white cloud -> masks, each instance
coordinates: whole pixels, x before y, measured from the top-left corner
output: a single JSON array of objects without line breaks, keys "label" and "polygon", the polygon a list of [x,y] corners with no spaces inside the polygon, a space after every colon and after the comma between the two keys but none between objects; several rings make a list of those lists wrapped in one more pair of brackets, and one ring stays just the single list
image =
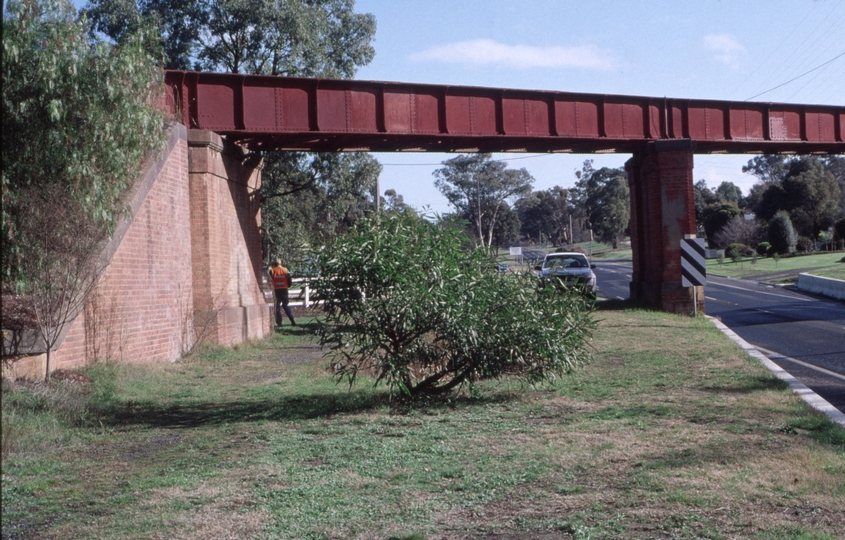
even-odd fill
[{"label": "white cloud", "polygon": [[720,35],[708,35],[704,37],[704,44],[706,48],[714,52],[717,59],[723,63],[733,68],[739,67],[739,58],[747,51],[736,39],[729,35],[725,34]]},{"label": "white cloud", "polygon": [[410,61],[432,61],[459,64],[488,65],[497,65],[517,68],[556,67],[567,67],[608,70],[617,64],[608,52],[591,45],[572,47],[540,47],[525,45],[508,45],[485,39],[478,39],[439,46],[409,55]]}]

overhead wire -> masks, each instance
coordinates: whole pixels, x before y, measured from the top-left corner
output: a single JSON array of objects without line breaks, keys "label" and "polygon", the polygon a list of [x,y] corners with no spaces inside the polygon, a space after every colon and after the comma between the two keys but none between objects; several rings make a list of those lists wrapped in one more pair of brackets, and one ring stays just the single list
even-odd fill
[{"label": "overhead wire", "polygon": [[811,14],[818,8],[819,4],[817,2],[814,6],[797,25],[793,26],[792,30],[785,36],[775,48],[771,50],[769,54],[763,61],[756,64],[756,66],[736,88],[731,92],[731,96],[735,94],[764,66],[765,66],[774,55],[786,42],[804,23]]},{"label": "overhead wire", "polygon": [[[820,100],[830,103],[837,101],[841,103],[845,98],[842,94],[842,89],[845,88],[845,70],[841,70],[838,77],[833,77],[828,79],[828,84],[817,91]],[[826,98],[829,94],[832,98]]]},{"label": "overhead wire", "polygon": [[844,51],[831,59],[789,80],[776,86],[745,99],[744,101],[748,101],[765,94],[782,87],[819,69],[827,65],[841,57],[845,56],[845,51]]},{"label": "overhead wire", "polygon": [[841,3],[835,5],[829,12],[819,14],[821,18],[815,20],[813,24],[803,31],[804,37],[799,42],[792,44],[786,56],[780,59],[775,68],[770,71],[766,77],[759,81],[758,89],[772,86],[776,81],[789,78],[790,74],[794,73],[797,66],[801,66],[807,64],[808,53],[812,47],[812,44],[831,37],[828,27],[823,29],[825,21],[830,22],[833,18],[833,14]]},{"label": "overhead wire", "polygon": [[805,36],[798,44],[792,47],[790,53],[779,63],[779,67],[773,70],[765,77],[759,81],[757,96],[772,90],[759,92],[759,88],[766,88],[772,86],[776,81],[788,78],[798,70],[810,63],[815,58],[819,58],[816,54],[819,48],[827,44],[825,51],[832,46],[841,45],[840,33],[833,31],[841,25],[841,21],[845,15],[839,16],[834,15],[845,0],[841,0],[836,4],[829,11],[823,14],[823,19],[827,24],[821,23],[807,29]]}]

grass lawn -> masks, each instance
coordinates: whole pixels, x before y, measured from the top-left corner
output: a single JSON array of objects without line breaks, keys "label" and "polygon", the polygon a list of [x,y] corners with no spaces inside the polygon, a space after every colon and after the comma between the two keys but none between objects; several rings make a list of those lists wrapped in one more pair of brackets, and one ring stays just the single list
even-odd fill
[{"label": "grass lawn", "polygon": [[602,302],[591,363],[549,388],[530,389],[510,380],[485,382],[473,391],[435,402],[399,403],[370,384],[336,386],[319,350],[309,341],[315,326],[306,318],[269,339],[229,350],[215,349],[172,364],[139,365],[101,364],[85,370],[93,380],[89,394],[75,386],[3,383],[2,538],[204,539],[217,538],[303,539],[538,539],[667,538],[835,539],[845,530],[845,432],[806,406],[778,380],[704,320],[628,308],[626,303]]},{"label": "grass lawn", "polygon": [[780,275],[772,277],[770,281],[797,280],[797,273],[807,273],[839,279],[845,279],[845,263],[840,262],[845,256],[844,252],[830,253],[781,258],[778,262],[770,257],[757,259],[756,263],[752,258],[743,258],[742,262],[736,263],[729,259],[725,259],[721,265],[715,258],[707,261],[707,273],[739,278],[754,278],[760,276]]},{"label": "grass lawn", "polygon": [[[632,257],[632,249],[628,246],[624,246],[620,243],[619,249],[613,249],[612,244],[608,244],[597,242],[592,243],[592,258],[597,259],[613,260],[620,259],[625,259],[630,260]],[[508,253],[506,249],[501,249],[497,261],[508,263],[518,267],[513,258]],[[574,244],[579,250],[588,255],[590,254],[591,250],[589,242]],[[549,252],[553,252],[558,248],[554,247],[526,247],[525,250],[531,250]]]}]

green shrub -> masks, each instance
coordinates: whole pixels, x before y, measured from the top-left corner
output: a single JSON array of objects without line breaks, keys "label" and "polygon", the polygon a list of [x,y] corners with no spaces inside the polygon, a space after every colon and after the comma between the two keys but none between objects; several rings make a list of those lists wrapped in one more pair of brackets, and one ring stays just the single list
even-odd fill
[{"label": "green shrub", "polygon": [[726,252],[727,256],[735,261],[741,257],[750,256],[755,252],[746,245],[741,243],[732,243],[727,247]]},{"label": "green shrub", "polygon": [[784,211],[778,211],[775,215],[769,222],[767,230],[768,240],[771,243],[773,252],[780,254],[790,253],[794,252],[797,241],[797,237],[791,220],[788,213]]},{"label": "green shrub", "polygon": [[771,244],[768,242],[763,241],[765,242],[760,242],[757,246],[756,250],[757,254],[764,257],[769,254],[769,252],[771,248]]},{"label": "green shrub", "polygon": [[409,395],[445,393],[465,383],[515,372],[531,383],[546,381],[569,371],[587,358],[585,346],[593,328],[589,300],[552,282],[543,288],[532,273],[496,273],[494,260],[485,249],[473,247],[459,227],[432,224],[410,213],[406,215],[383,216],[380,223],[367,219],[353,230],[323,247],[318,256],[320,276],[313,285],[324,301],[325,318],[320,323],[321,344],[331,346],[333,369],[339,379],[353,383],[358,373],[370,373],[393,390]]},{"label": "green shrub", "polygon": [[805,253],[813,251],[814,243],[812,239],[805,237],[799,237],[796,243],[796,250],[799,252],[803,252]]},{"label": "green shrub", "polygon": [[845,240],[845,216],[835,222],[833,229],[836,237],[841,241]]}]

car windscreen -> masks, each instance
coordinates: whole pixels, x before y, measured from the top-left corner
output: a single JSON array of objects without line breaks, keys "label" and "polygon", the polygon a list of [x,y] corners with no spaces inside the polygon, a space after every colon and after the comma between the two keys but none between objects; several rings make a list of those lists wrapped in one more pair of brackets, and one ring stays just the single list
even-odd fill
[{"label": "car windscreen", "polygon": [[544,268],[570,268],[574,269],[579,268],[588,268],[589,264],[585,256],[556,256],[554,257],[547,257],[544,264]]}]

